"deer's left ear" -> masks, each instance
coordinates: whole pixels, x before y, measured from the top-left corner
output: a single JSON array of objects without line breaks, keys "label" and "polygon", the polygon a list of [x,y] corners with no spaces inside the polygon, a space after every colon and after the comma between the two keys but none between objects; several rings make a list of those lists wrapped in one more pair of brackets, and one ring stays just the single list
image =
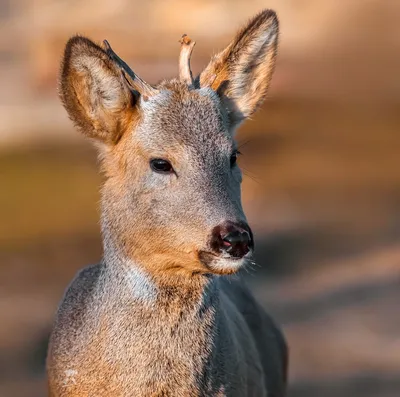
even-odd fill
[{"label": "deer's left ear", "polygon": [[279,25],[276,14],[271,10],[264,10],[253,18],[236,36],[229,46],[214,57],[198,78],[197,84],[201,87],[211,87],[220,94],[221,98],[226,100],[233,124],[237,124],[254,113],[257,108],[262,104],[267,92],[274,68],[278,42]]}]

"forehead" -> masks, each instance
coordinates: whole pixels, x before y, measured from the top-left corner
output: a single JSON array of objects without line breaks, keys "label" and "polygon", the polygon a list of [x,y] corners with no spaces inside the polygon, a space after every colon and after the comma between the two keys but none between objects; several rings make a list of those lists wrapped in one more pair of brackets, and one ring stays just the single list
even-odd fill
[{"label": "forehead", "polygon": [[221,104],[219,97],[212,89],[206,88],[189,90],[186,85],[182,87],[178,86],[161,88],[160,93],[141,102],[142,119],[135,135],[145,149],[152,150],[157,150],[161,148],[165,150],[180,148],[192,148],[203,151],[217,148],[231,150],[232,144],[232,137],[229,131],[228,119]]}]

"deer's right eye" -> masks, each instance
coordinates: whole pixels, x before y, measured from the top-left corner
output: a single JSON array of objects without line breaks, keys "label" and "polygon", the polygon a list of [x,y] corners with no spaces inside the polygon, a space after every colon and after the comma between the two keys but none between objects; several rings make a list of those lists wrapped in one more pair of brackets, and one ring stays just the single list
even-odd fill
[{"label": "deer's right eye", "polygon": [[162,159],[152,159],[150,162],[150,166],[152,170],[158,173],[162,173],[166,174],[174,172],[173,168],[170,162],[166,160]]}]

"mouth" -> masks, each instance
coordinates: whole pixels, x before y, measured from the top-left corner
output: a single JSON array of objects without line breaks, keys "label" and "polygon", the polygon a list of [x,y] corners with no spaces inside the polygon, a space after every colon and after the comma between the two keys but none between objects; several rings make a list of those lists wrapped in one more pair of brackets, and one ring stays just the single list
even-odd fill
[{"label": "mouth", "polygon": [[219,255],[209,251],[199,251],[199,258],[201,262],[211,273],[215,274],[224,275],[233,274],[237,272],[241,269],[248,263],[252,256],[253,252],[251,249],[245,256],[239,258],[224,254],[219,254]]}]

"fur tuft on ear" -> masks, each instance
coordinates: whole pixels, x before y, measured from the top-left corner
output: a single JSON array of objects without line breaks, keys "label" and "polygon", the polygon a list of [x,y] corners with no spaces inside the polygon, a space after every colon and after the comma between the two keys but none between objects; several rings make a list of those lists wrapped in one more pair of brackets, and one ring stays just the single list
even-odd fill
[{"label": "fur tuft on ear", "polygon": [[101,141],[105,143],[116,143],[133,119],[134,109],[133,104],[136,97],[127,83],[118,67],[105,50],[85,37],[75,36],[70,39],[66,45],[59,78],[59,93],[64,106],[70,117],[82,132],[87,136]]},{"label": "fur tuft on ear", "polygon": [[219,93],[221,97],[226,103],[231,115],[232,124],[237,124],[254,113],[264,100],[267,92],[274,68],[278,43],[279,25],[275,12],[271,10],[264,10],[253,18],[241,29],[228,47],[213,58],[205,69],[197,78],[197,84],[201,87],[209,86]]}]

